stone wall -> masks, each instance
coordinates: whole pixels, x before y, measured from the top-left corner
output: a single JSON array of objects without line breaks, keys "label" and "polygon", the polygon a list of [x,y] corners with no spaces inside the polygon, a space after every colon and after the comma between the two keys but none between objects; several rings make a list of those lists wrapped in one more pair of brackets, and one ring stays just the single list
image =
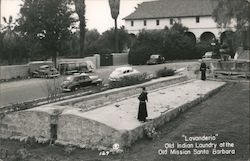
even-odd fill
[{"label": "stone wall", "polygon": [[[141,86],[145,86],[149,90],[151,90],[181,82],[188,80],[186,76],[171,76],[173,77],[162,78],[150,81],[140,85],[120,88],[110,90],[100,93],[64,101],[41,106],[31,109],[0,115],[0,137],[5,138],[16,138],[18,139],[26,137],[34,137],[38,140],[57,140],[62,144],[70,144],[86,146],[89,145],[88,140],[91,135],[93,135],[93,131],[98,127],[97,133],[95,130],[96,135],[91,141],[94,146],[101,145],[110,146],[115,140],[122,145],[126,145],[128,141],[133,143],[134,137],[128,139],[129,133],[127,132],[115,130],[97,121],[92,120],[82,116],[81,113],[84,113],[86,109],[88,110],[92,108],[97,108],[103,105],[109,104],[113,102],[118,101],[137,94],[141,93]],[[75,108],[80,104],[84,104],[84,108]],[[108,135],[113,137],[103,139],[103,137]],[[72,116],[72,111],[77,114]],[[85,134],[80,132],[85,129]]]},{"label": "stone wall", "polygon": [[18,78],[23,77],[28,77],[28,72],[29,66],[27,65],[13,65],[9,66],[0,66],[0,80],[5,80]]},{"label": "stone wall", "polygon": [[[65,110],[59,117],[58,120],[58,129],[57,138],[56,142],[60,144],[67,145],[74,145],[78,146],[82,148],[95,148],[108,147],[112,147],[112,146],[114,142],[119,142],[121,145],[123,140],[121,137],[122,133],[104,124],[87,118],[81,115],[83,113],[76,108],[71,109],[73,108]],[[71,114],[74,113],[74,115]]]},{"label": "stone wall", "polygon": [[[52,65],[52,62],[50,61],[34,61],[36,62],[31,62],[25,65],[18,65],[4,66],[0,66],[0,80],[7,80],[11,79],[28,77],[30,72],[32,72],[40,67],[40,66],[45,65]],[[58,59],[58,62],[63,61],[71,61],[75,62],[82,61],[92,61],[96,68],[100,68],[100,55],[96,54],[94,56],[90,57],[86,57],[82,59]]]},{"label": "stone wall", "polygon": [[88,110],[102,106],[110,103],[124,99],[125,99],[132,96],[137,95],[141,92],[141,87],[146,87],[148,91],[149,90],[152,90],[167,86],[173,84],[179,83],[187,80],[188,78],[185,76],[171,76],[173,77],[168,77],[156,79],[145,83],[132,86],[124,87],[110,90],[95,94],[88,96],[83,97],[70,100],[63,101],[63,102],[59,104],[62,106],[68,106],[68,105],[80,108],[88,109]]},{"label": "stone wall", "polygon": [[124,65],[128,64],[128,53],[113,53],[112,55],[113,61],[113,65]]}]

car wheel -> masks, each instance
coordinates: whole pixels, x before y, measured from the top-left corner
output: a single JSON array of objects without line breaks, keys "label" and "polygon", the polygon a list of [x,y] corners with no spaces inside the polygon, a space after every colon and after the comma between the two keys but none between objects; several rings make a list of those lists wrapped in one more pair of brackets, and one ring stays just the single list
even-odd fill
[{"label": "car wheel", "polygon": [[77,91],[79,88],[76,86],[72,87],[71,86],[71,91]]}]

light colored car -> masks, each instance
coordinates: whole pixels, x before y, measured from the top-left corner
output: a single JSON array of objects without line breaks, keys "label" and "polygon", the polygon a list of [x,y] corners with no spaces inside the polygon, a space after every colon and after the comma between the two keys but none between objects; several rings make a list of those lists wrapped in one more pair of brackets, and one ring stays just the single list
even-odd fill
[{"label": "light colored car", "polygon": [[202,57],[202,59],[212,59],[213,53],[214,52],[206,52]]},{"label": "light colored car", "polygon": [[80,73],[82,74],[76,73],[75,74],[67,77],[66,78],[62,83],[61,85],[61,89],[64,91],[75,91],[83,87],[85,87],[95,85],[101,85],[103,81],[103,80],[99,78],[99,77],[95,75],[91,75],[91,76],[85,73]]},{"label": "light colored car", "polygon": [[117,68],[110,74],[109,79],[111,81],[118,81],[125,77],[130,77],[137,76],[141,74],[142,73],[137,70],[131,67],[120,67],[118,68]]}]

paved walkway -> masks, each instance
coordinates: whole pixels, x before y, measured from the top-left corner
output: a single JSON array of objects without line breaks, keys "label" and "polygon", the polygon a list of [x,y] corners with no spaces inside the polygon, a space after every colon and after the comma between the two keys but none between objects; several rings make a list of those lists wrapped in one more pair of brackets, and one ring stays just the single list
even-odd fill
[{"label": "paved walkway", "polygon": [[[152,91],[148,91],[148,95],[149,101],[147,104],[148,113],[149,117],[146,119],[154,119],[160,116],[161,114],[181,106],[187,103],[189,103],[203,96],[212,91],[225,84],[224,82],[194,80],[193,80],[188,82],[182,83],[175,85],[169,86],[163,89]],[[81,113],[77,112],[74,109],[66,111],[69,115],[72,111],[72,114],[77,115],[84,118],[97,121],[104,124],[117,130],[131,130],[143,124],[137,120],[138,104],[139,104],[137,96],[133,96],[125,100],[115,103],[90,111]]]}]

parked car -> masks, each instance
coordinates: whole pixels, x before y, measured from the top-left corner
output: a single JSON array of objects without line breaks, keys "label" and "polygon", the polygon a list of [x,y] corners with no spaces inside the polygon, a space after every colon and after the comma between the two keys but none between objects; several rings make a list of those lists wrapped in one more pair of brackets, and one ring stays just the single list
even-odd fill
[{"label": "parked car", "polygon": [[94,85],[101,85],[103,81],[103,80],[99,78],[99,77],[95,75],[91,75],[91,76],[85,73],[80,73],[82,74],[76,73],[75,74],[67,77],[66,78],[62,83],[61,85],[61,89],[64,91],[75,91],[79,89],[80,88],[89,86]]},{"label": "parked car", "polygon": [[151,55],[149,60],[147,62],[148,65],[160,64],[165,63],[165,58],[163,56],[159,55]]},{"label": "parked car", "polygon": [[117,68],[110,74],[109,79],[111,81],[118,81],[122,79],[120,78],[126,77],[130,77],[137,76],[141,74],[141,72],[137,71],[139,70],[134,69],[131,67],[120,67],[118,68]]},{"label": "parked car", "polygon": [[57,69],[48,65],[43,65],[41,66],[36,70],[32,72],[32,77],[37,78],[51,78],[58,77],[60,75]]},{"label": "parked car", "polygon": [[90,72],[94,72],[95,68],[95,66],[92,61],[83,61],[79,62],[61,62],[59,63],[59,67],[60,73],[66,75],[70,75],[76,73],[80,73],[84,72],[85,73]]}]

